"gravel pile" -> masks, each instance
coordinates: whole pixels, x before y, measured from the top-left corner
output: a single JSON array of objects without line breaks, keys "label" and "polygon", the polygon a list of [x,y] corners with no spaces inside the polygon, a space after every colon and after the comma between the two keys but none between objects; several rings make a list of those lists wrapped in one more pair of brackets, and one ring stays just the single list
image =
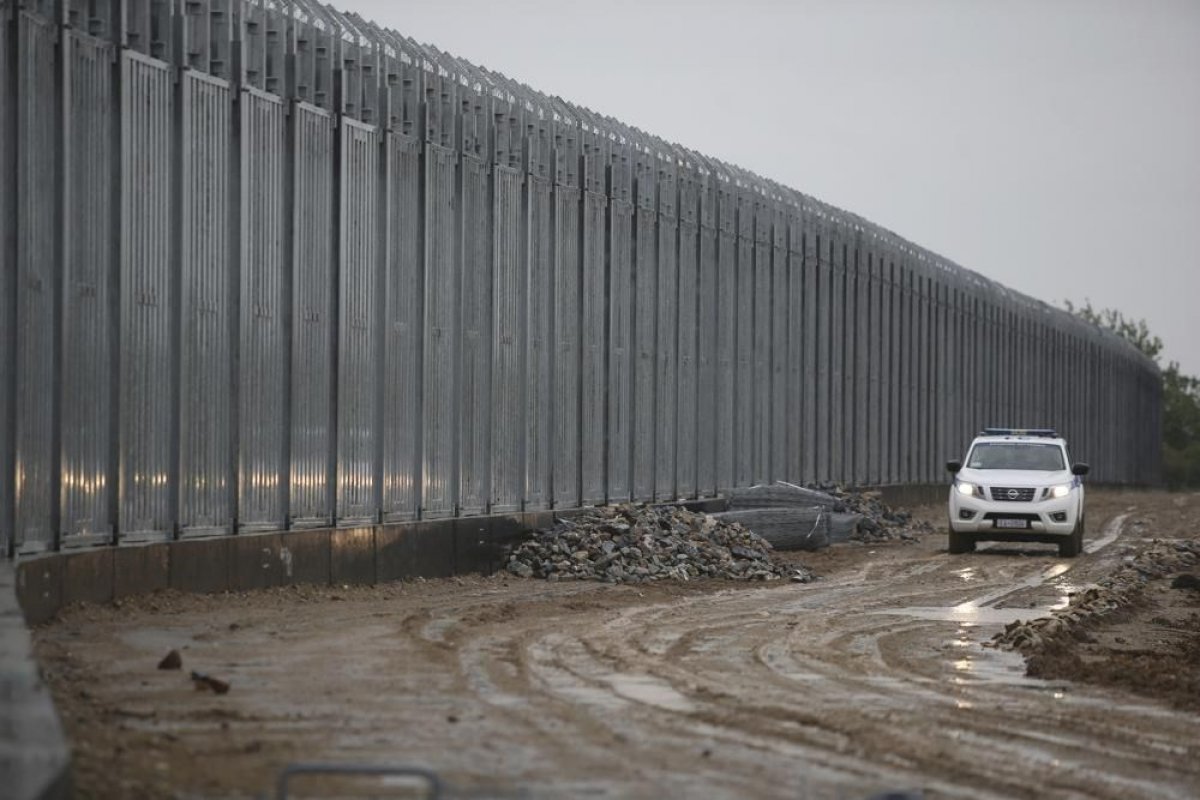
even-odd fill
[{"label": "gravel pile", "polygon": [[1074,596],[1068,607],[1049,616],[1027,621],[1016,620],[987,642],[987,646],[1017,650],[1026,653],[1040,649],[1047,641],[1062,636],[1071,636],[1084,628],[1088,622],[1131,604],[1149,581],[1180,573],[1186,574],[1200,566],[1200,539],[1180,540],[1155,540],[1098,584]]},{"label": "gravel pile", "polygon": [[535,532],[531,538],[517,546],[508,559],[507,570],[516,576],[543,578],[552,581],[574,579],[597,580],[615,583],[640,583],[671,579],[716,578],[738,580],[789,580],[806,583],[814,577],[805,569],[774,561],[770,544],[738,523],[722,523],[708,515],[672,506],[623,505],[595,508],[573,519],[559,519],[553,528]]},{"label": "gravel pile", "polygon": [[841,487],[835,484],[811,486],[807,488],[824,492],[836,498],[838,503],[833,510],[860,515],[856,532],[851,535],[852,539],[867,542],[895,539],[912,540],[915,533],[927,533],[932,531],[932,526],[927,522],[914,522],[908,512],[894,510],[883,501],[880,492]]}]

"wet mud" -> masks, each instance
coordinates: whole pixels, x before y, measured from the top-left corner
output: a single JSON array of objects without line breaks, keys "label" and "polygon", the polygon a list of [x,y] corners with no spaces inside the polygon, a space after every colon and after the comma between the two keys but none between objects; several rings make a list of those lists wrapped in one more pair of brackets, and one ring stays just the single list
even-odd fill
[{"label": "wet mud", "polygon": [[[1024,654],[983,645],[1012,622],[1051,614],[1119,567],[1144,540],[1200,532],[1200,499],[1153,493],[1093,492],[1089,497],[1090,541],[1079,559],[1060,559],[1052,546],[990,544],[969,555],[949,556],[943,532],[916,541],[844,546],[792,557],[823,577],[812,584],[743,585],[713,581],[630,586],[479,577],[356,588],[304,588],[219,596],[155,595],[114,607],[76,607],[35,632],[37,651],[75,748],[78,794],[83,797],[252,796],[268,791],[282,766],[299,760],[418,765],[435,770],[463,796],[554,797],[858,798],[889,790],[919,790],[927,797],[1011,797],[1190,798],[1200,795],[1200,714],[1169,692],[1108,681],[1089,682],[1046,661],[1030,676]],[[188,676],[192,669],[230,683],[227,694],[196,690]],[[172,648],[181,653],[182,671],[159,671],[155,665]],[[942,528],[945,508],[917,510]]]}]

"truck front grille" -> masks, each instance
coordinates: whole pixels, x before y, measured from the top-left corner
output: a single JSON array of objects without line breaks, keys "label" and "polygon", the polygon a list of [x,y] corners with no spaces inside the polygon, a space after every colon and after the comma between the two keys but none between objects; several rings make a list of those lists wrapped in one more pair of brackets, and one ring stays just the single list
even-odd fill
[{"label": "truck front grille", "polygon": [[992,501],[1029,502],[1033,500],[1036,490],[1035,488],[1001,487],[992,487],[990,490]]}]

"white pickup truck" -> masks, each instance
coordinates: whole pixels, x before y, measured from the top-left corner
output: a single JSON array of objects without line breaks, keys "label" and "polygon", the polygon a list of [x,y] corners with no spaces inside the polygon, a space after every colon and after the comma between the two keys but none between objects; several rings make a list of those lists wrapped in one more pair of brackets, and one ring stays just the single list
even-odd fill
[{"label": "white pickup truck", "polygon": [[948,460],[947,469],[955,476],[949,497],[949,552],[954,554],[974,551],[977,541],[1030,541],[1058,544],[1060,557],[1073,557],[1081,553],[1085,526],[1084,488],[1081,477],[1089,472],[1088,464],[1070,462],[1066,441],[1051,429],[987,428],[972,441],[964,461]]}]

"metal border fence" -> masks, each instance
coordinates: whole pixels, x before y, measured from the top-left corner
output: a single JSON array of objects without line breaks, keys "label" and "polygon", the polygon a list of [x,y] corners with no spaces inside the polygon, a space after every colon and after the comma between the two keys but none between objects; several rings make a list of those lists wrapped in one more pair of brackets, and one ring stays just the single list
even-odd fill
[{"label": "metal border fence", "polygon": [[8,554],[117,543],[636,501],[670,501],[773,480],[859,484],[930,483],[982,424],[1056,426],[1102,483],[1156,484],[1159,477],[1160,385],[1155,365],[1111,334],[975,274],[852,213],[536,90],[364,20],[309,0],[0,0],[0,534]]}]

